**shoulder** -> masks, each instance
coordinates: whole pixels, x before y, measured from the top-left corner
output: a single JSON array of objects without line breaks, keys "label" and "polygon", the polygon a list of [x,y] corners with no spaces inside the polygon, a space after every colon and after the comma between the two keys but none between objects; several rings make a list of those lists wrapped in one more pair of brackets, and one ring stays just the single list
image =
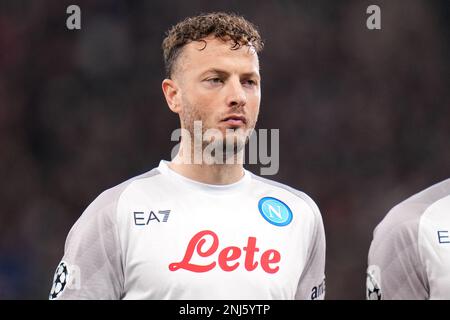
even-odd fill
[{"label": "shoulder", "polygon": [[419,228],[423,220],[424,215],[440,200],[446,197],[450,194],[450,179],[447,179],[413,195],[392,208],[374,230],[374,238],[387,239],[385,238],[391,237],[406,236],[413,240],[417,240]]},{"label": "shoulder", "polygon": [[131,178],[119,184],[104,191],[95,198],[84,211],[74,226],[75,229],[79,225],[85,225],[100,220],[104,221],[115,222],[115,216],[118,203],[122,194],[137,181],[138,181],[156,176],[161,173],[156,168],[142,174]]}]

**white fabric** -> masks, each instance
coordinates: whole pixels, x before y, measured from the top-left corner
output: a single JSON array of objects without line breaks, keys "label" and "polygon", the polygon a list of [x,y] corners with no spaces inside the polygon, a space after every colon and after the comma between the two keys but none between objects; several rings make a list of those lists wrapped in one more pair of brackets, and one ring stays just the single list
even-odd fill
[{"label": "white fabric", "polygon": [[[307,299],[324,297],[325,240],[322,219],[318,208],[308,196],[291,188],[256,176],[245,170],[243,178],[234,184],[217,186],[200,183],[183,177],[170,169],[165,161],[161,161],[158,167],[146,174],[136,177],[102,193],[86,210],[71,230],[67,239],[63,260],[69,267],[69,283],[56,299]],[[291,209],[293,216],[291,223],[284,226],[274,225],[264,218],[258,208],[259,200],[264,197],[273,197],[283,202]],[[199,232],[204,232],[202,252],[194,250],[189,264],[214,267],[204,273],[178,267],[186,254],[188,244]],[[217,249],[211,248],[215,234]],[[201,257],[209,248],[211,255]],[[276,262],[276,250],[280,256],[280,261]]]},{"label": "white fabric", "polygon": [[374,231],[374,237],[370,247],[368,259],[368,277],[367,282],[368,298],[375,298],[374,293],[369,297],[375,282],[380,292],[379,298],[386,299],[450,299],[450,178],[409,198],[392,209]]}]

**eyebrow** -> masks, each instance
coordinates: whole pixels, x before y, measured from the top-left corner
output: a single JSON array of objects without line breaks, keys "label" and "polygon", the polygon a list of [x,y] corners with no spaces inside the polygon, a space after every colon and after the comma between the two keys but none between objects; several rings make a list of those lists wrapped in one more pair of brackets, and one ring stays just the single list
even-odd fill
[{"label": "eyebrow", "polygon": [[[224,70],[219,69],[215,68],[211,68],[201,73],[201,76],[203,76],[207,74],[208,73],[213,73],[217,74],[221,76],[227,77],[231,74],[230,73]],[[245,78],[248,78],[255,77],[259,79],[260,79],[260,75],[258,73],[254,72],[247,72],[239,75]]]}]

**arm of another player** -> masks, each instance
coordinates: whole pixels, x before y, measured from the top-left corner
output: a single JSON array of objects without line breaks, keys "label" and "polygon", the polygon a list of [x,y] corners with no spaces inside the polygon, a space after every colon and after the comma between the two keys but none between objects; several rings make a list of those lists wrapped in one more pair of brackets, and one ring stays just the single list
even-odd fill
[{"label": "arm of another player", "polygon": [[428,299],[428,283],[425,269],[422,264],[419,254],[417,233],[418,223],[418,219],[408,219],[400,222],[391,223],[384,221],[375,229],[374,238],[371,244],[368,257],[368,263],[366,285],[366,298],[372,300]]}]

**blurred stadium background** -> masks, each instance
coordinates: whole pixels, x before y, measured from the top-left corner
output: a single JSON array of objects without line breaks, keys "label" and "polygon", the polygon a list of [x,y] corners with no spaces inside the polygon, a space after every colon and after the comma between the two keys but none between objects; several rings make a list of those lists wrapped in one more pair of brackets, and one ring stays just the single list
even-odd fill
[{"label": "blurred stadium background", "polygon": [[[106,1],[2,1],[0,5],[0,200],[0,299],[47,299],[54,270],[62,256],[66,234],[87,205],[102,191],[157,165],[161,158],[168,159],[175,143],[170,141],[170,134],[178,125],[178,118],[167,109],[160,87],[164,72],[160,46],[166,30],[182,18],[202,12],[232,11],[243,15],[258,26],[266,43],[261,59],[263,91],[259,128],[280,128],[280,172],[271,178],[304,191],[313,197],[321,209],[327,234],[327,299],[364,299],[366,262],[373,229],[391,207],[411,194],[450,176],[450,130],[449,49],[450,1],[395,1],[205,1]],[[66,7],[71,4],[80,5],[82,13],[82,30],[70,32],[66,27]],[[366,27],[366,8],[371,4],[380,5],[382,14],[382,31],[369,31]],[[251,167],[252,172],[259,173],[258,167]]]}]

